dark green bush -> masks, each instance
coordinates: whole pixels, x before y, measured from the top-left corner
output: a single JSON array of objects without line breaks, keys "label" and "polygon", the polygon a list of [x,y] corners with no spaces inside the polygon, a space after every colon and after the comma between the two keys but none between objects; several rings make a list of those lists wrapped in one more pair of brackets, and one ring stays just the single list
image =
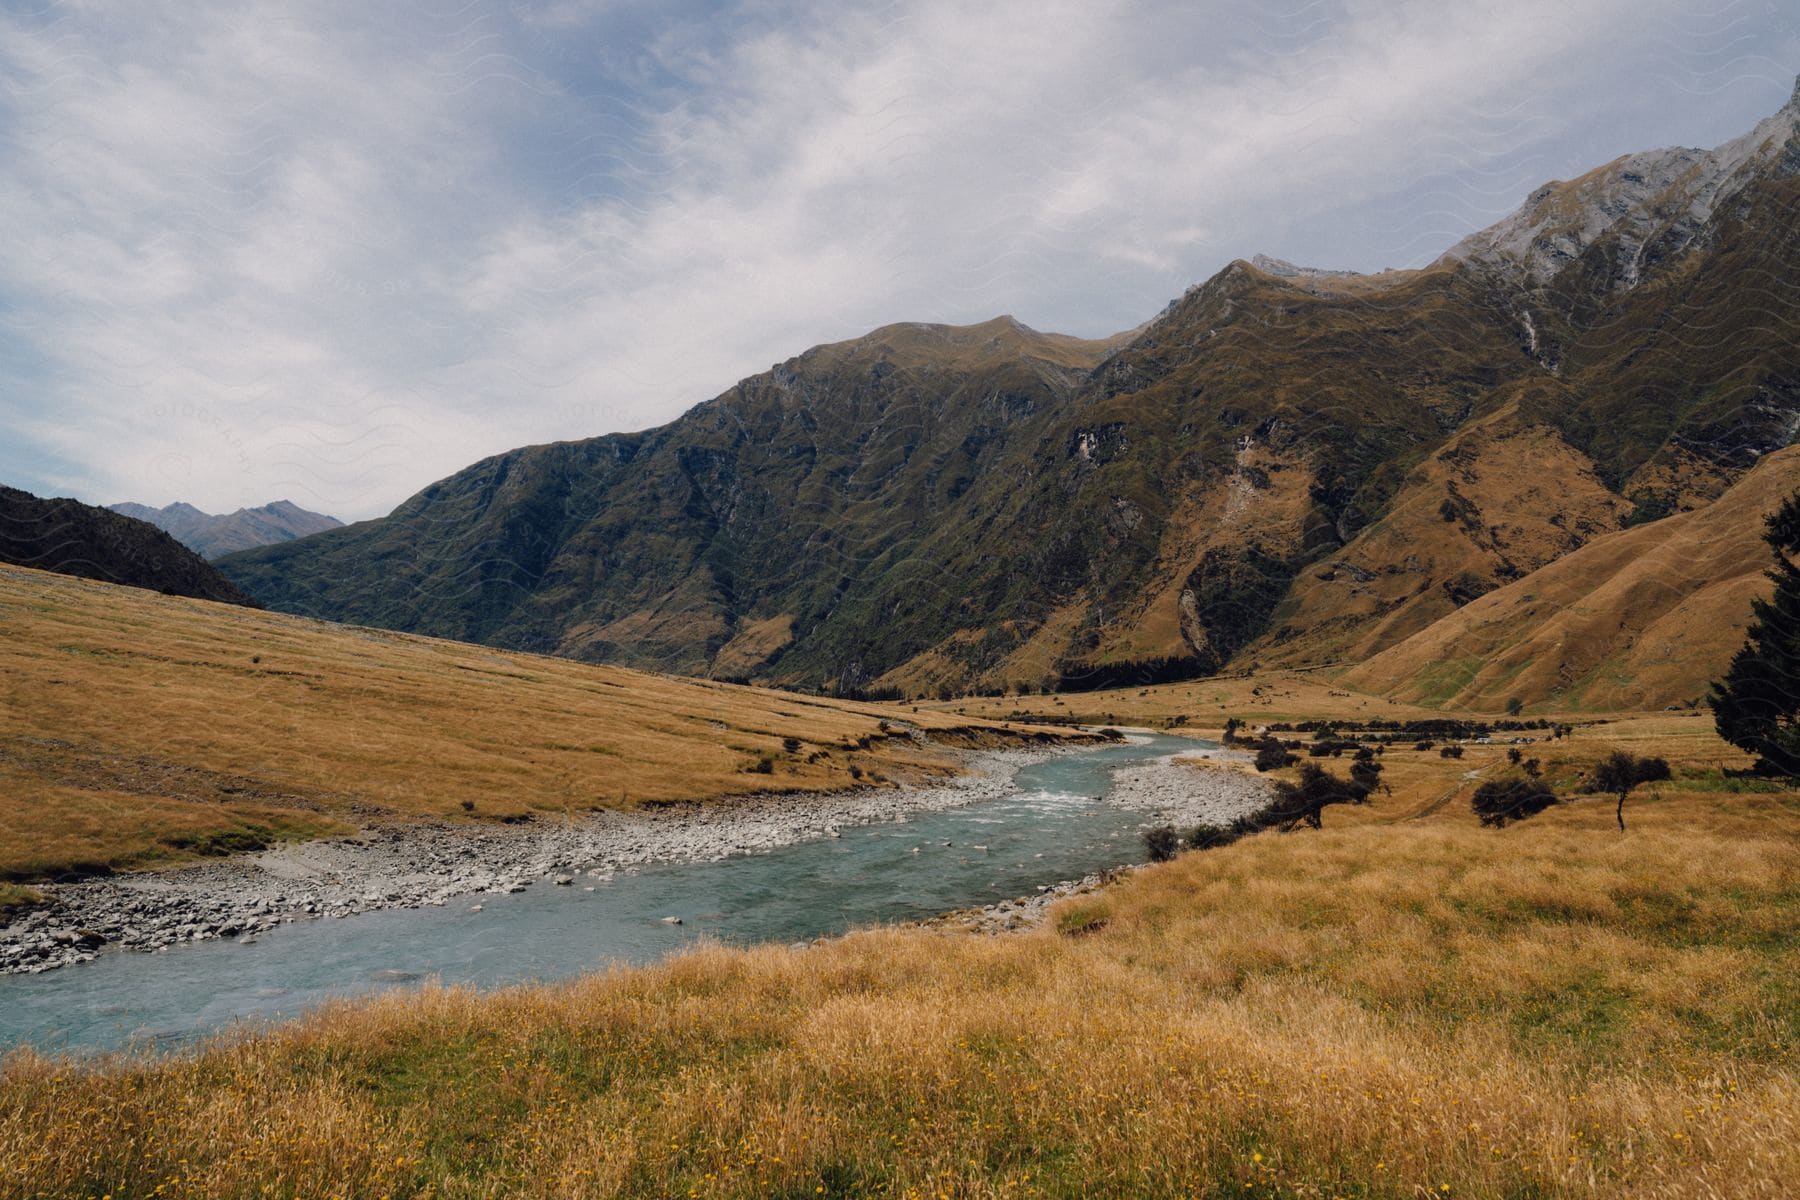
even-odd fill
[{"label": "dark green bush", "polygon": [[1182,840],[1176,829],[1172,826],[1165,825],[1151,828],[1145,831],[1143,836],[1145,848],[1152,862],[1166,862],[1172,860],[1179,852]]},{"label": "dark green bush", "polygon": [[1484,826],[1503,827],[1510,822],[1526,819],[1559,802],[1557,796],[1547,785],[1534,778],[1508,778],[1484,783],[1475,791],[1470,805]]}]

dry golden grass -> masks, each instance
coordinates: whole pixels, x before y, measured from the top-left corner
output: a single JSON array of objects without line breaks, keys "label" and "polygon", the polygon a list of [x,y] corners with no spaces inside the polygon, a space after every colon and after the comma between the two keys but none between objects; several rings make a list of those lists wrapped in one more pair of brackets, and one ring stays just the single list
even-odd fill
[{"label": "dry golden grass", "polygon": [[[1323,663],[1356,664],[1456,614],[1459,607],[1442,585],[1458,579],[1492,581],[1504,563],[1527,574],[1566,555],[1588,539],[1617,529],[1627,506],[1597,477],[1592,460],[1569,445],[1555,429],[1520,411],[1565,408],[1573,401],[1561,381],[1538,380],[1514,389],[1502,407],[1472,421],[1413,470],[1385,513],[1329,559],[1299,572],[1265,634],[1240,654],[1238,661],[1287,666]],[[1441,508],[1452,494],[1468,507],[1466,520],[1445,520]],[[1505,705],[1505,693],[1485,705],[1496,712]]]},{"label": "dry golden grass", "polygon": [[[1467,746],[1461,761],[1396,747],[1382,757],[1392,790],[1364,809],[1330,809],[1322,833],[1266,834],[1143,872],[1016,938],[983,939],[918,929],[873,930],[809,949],[700,950],[658,966],[488,995],[432,988],[335,1006],[285,1026],[231,1035],[179,1056],[123,1055],[81,1063],[16,1052],[0,1066],[0,1195],[26,1197],[1154,1196],[1787,1198],[1800,1165],[1800,798],[1728,774],[1744,762],[1692,714],[1638,714],[1582,724],[1571,740],[1520,747],[1566,789],[1616,745],[1670,758],[1676,778],[1633,797],[1620,835],[1608,799],[1576,799],[1502,831],[1479,828],[1466,804],[1475,782],[1509,770],[1504,745]],[[37,715],[9,703],[5,767],[20,772],[24,754],[68,753],[106,787],[70,798],[177,821],[122,784],[184,770],[216,789],[241,776],[277,793],[206,799],[235,819],[323,814],[339,795],[433,817],[503,766],[519,780],[553,780],[590,735],[547,746],[550,714],[636,731],[646,755],[673,739],[697,762],[614,767],[744,785],[742,749],[713,766],[683,718],[718,711],[747,745],[767,746],[802,721],[841,740],[898,711],[639,676],[385,634],[351,649],[342,630],[152,597],[100,611],[52,585],[0,574],[0,616],[31,635],[5,647],[8,689],[63,671],[118,703]],[[1214,733],[1227,714],[1258,721],[1436,715],[1348,692],[1311,673],[1127,691],[924,706],[919,720],[943,727],[1016,710]],[[251,697],[184,742],[180,713],[202,713],[210,698]],[[205,759],[199,767],[134,737],[124,711]],[[282,754],[296,719],[320,762],[304,770]],[[75,720],[65,748],[17,721]],[[249,652],[312,683],[245,670]],[[343,785],[352,755],[373,773],[360,792]],[[465,746],[509,734],[512,758]]]},{"label": "dry golden grass", "polygon": [[42,893],[33,888],[13,883],[0,883],[0,917],[4,917],[14,910],[31,908],[41,903],[43,899]]},{"label": "dry golden grass", "polygon": [[1105,725],[1166,726],[1179,717],[1184,727],[1173,730],[1215,735],[1229,716],[1251,723],[1321,719],[1360,720],[1381,719],[1440,718],[1451,714],[1344,688],[1325,670],[1281,670],[1249,675],[1231,675],[1171,684],[1052,695],[970,696],[943,701],[918,701],[921,710],[995,719],[1027,715]]},{"label": "dry golden grass", "polygon": [[852,765],[872,777],[946,771],[950,762],[881,722],[911,722],[947,741],[985,738],[991,731],[956,715],[842,702],[495,651],[479,646],[334,625],[9,567],[0,569],[0,829],[0,878],[20,880],[72,869],[143,864],[279,838],[312,836],[368,821],[490,819],[777,790],[819,790],[849,786]]},{"label": "dry golden grass", "polygon": [[1086,905],[1081,934],[980,939],[916,930],[877,930],[809,949],[701,950],[659,966],[486,996],[432,989],[336,1007],[273,1031],[222,1040],[191,1055],[75,1064],[15,1053],[0,1073],[0,1192],[21,1196],[926,1196],[1787,1197],[1800,1173],[1800,804],[1793,795],[1731,795],[1675,790],[1645,799],[1622,837],[1606,801],[1577,801],[1502,831],[1480,829],[1466,812],[1391,824],[1330,824],[1323,833],[1268,834],[1141,873]]},{"label": "dry golden grass", "polygon": [[1702,696],[1743,641],[1752,597],[1768,595],[1769,548],[1762,540],[1764,521],[1800,484],[1800,447],[1771,453],[1712,505],[1604,536],[1484,596],[1365,661],[1350,655],[1341,660],[1358,664],[1343,677],[1363,689],[1448,707],[1498,711],[1509,697],[1598,711],[1690,701]]},{"label": "dry golden grass", "polygon": [[[1552,740],[1544,731],[1496,732],[1490,745],[1461,742],[1461,758],[1443,758],[1439,743],[1425,752],[1411,749],[1412,743],[1387,748],[1381,756],[1383,790],[1367,808],[1332,810],[1348,821],[1414,820],[1443,814],[1466,820],[1473,792],[1483,782],[1518,771],[1507,756],[1515,748],[1523,759],[1537,759],[1543,776],[1563,795],[1576,792],[1597,763],[1617,749],[1668,759],[1677,779],[1636,796],[1626,804],[1627,820],[1643,798],[1664,792],[1719,790],[1727,786],[1726,772],[1742,772],[1752,760],[1718,738],[1708,711],[1677,714],[1622,714],[1601,718],[1584,717],[1569,738]],[[1313,760],[1341,774],[1347,771],[1348,759]],[[1298,767],[1270,773],[1272,778],[1295,778]],[[1304,741],[1308,734],[1283,735]]]}]

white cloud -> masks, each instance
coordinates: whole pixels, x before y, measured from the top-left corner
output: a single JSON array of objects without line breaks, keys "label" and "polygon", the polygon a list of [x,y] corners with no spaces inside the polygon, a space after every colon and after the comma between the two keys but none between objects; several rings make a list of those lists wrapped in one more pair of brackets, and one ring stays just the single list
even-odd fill
[{"label": "white cloud", "polygon": [[1762,10],[1603,0],[1460,4],[1295,0],[1291,5],[920,1],[858,10],[804,2],[700,14],[680,6],[593,2],[401,12],[266,0],[256,5],[185,6],[182,23],[121,7],[0,18],[0,145],[0,352],[8,442],[0,467],[20,483],[100,501],[185,499],[216,510],[284,496],[347,517],[373,516],[431,479],[514,444],[652,425],[806,345],[898,319],[976,320],[1007,310],[1032,323],[1094,334],[1132,325],[1233,256],[1324,247],[1336,266],[1427,258],[1565,162],[1584,163],[1594,115],[1621,111],[1604,90],[1621,78],[1648,78],[1689,106],[1704,74],[1723,113],[1784,71],[1745,61],[1733,38],[1671,51],[1668,21],[1721,29]]}]

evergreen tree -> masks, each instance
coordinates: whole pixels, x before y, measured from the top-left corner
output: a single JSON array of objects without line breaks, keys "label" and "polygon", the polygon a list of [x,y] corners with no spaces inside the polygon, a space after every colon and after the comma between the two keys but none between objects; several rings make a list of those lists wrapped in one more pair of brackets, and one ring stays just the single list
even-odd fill
[{"label": "evergreen tree", "polygon": [[1745,644],[1734,657],[1723,680],[1715,683],[1708,698],[1720,737],[1757,756],[1757,770],[1792,777],[1800,776],[1800,666],[1800,570],[1790,556],[1800,553],[1800,493],[1795,494],[1767,519],[1764,536],[1775,558],[1767,577],[1774,583],[1773,597],[1753,601],[1753,617]]}]

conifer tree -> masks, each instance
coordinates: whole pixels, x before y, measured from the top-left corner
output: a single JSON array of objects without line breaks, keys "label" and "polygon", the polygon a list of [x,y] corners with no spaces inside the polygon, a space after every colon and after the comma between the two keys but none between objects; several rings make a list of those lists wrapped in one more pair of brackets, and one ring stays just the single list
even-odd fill
[{"label": "conifer tree", "polygon": [[1767,575],[1774,585],[1772,597],[1753,601],[1753,616],[1745,645],[1736,653],[1723,680],[1715,683],[1708,698],[1720,737],[1757,756],[1758,771],[1800,778],[1800,663],[1800,570],[1791,557],[1800,553],[1800,493],[1795,494],[1767,519],[1764,535],[1775,560]]}]

